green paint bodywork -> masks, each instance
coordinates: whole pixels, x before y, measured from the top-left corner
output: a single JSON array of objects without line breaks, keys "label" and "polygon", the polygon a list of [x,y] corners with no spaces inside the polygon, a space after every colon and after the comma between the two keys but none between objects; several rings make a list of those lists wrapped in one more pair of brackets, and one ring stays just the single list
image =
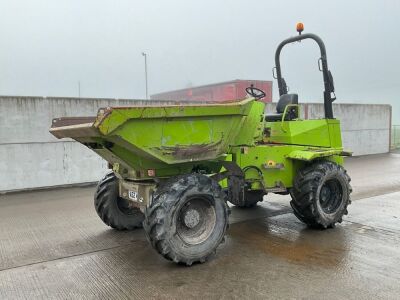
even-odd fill
[{"label": "green paint bodywork", "polygon": [[[84,144],[108,161],[123,179],[138,180],[149,179],[147,170],[154,169],[157,177],[169,177],[194,171],[201,171],[208,174],[219,173],[222,169],[222,161],[233,161],[242,168],[253,166],[261,170],[263,184],[256,180],[252,184],[253,189],[265,188],[272,192],[283,192],[292,186],[294,177],[298,170],[311,161],[318,159],[326,159],[342,164],[344,155],[349,155],[342,148],[340,128],[340,121],[323,119],[266,122],[264,116],[265,104],[252,99],[247,99],[237,102],[210,104],[162,106],[118,107],[100,109],[94,123],[63,126],[55,126],[49,131],[58,138],[70,137]],[[261,179],[255,168],[250,168],[245,174],[247,179]]]}]

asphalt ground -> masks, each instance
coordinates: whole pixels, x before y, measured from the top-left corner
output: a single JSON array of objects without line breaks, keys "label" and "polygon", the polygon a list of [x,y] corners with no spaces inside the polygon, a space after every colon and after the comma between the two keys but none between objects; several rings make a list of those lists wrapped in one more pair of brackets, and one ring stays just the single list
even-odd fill
[{"label": "asphalt ground", "polygon": [[189,299],[193,298],[238,299],[399,299],[400,291],[400,153],[368,156],[348,159],[345,166],[352,178],[353,202],[343,223],[332,229],[324,231],[309,229],[294,217],[290,209],[288,196],[268,195],[263,203],[255,208],[246,210],[233,208],[226,242],[218,248],[217,255],[207,263],[186,267],[166,261],[153,251],[146,239],[143,230],[120,232],[110,229],[100,221],[93,207],[94,187],[70,188],[0,195],[0,299]]}]

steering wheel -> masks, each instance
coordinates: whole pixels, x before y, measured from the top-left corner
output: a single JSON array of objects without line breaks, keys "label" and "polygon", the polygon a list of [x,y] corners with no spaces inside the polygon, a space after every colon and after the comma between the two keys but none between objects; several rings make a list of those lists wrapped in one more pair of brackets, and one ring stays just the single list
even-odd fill
[{"label": "steering wheel", "polygon": [[248,94],[253,97],[257,99],[261,99],[265,97],[266,96],[265,92],[260,89],[256,88],[252,86],[250,86],[245,89]]}]

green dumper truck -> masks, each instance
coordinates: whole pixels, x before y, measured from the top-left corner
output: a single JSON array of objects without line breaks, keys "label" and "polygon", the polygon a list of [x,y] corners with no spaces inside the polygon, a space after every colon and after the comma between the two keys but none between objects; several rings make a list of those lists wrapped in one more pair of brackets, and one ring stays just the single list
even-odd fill
[{"label": "green dumper truck", "polygon": [[[214,254],[217,247],[224,239],[228,226],[229,208],[228,203],[245,208],[254,206],[269,193],[290,195],[294,214],[303,222],[313,228],[330,228],[341,222],[350,202],[350,178],[343,167],[343,156],[351,155],[342,148],[340,121],[333,118],[332,103],[335,98],[333,80],[328,67],[325,47],[321,39],[313,34],[302,34],[283,41],[278,47],[275,58],[275,71],[280,95],[275,114],[264,115],[265,104],[258,100],[264,96],[263,91],[252,87],[245,89],[251,97],[234,102],[212,103],[159,106],[137,106],[100,108],[96,117],[68,117],[54,119],[50,132],[58,138],[71,138],[81,143],[108,161],[111,170],[99,183],[94,197],[95,209],[104,223],[116,229],[122,230],[143,227],[150,243],[156,251],[168,260],[188,265],[205,261]],[[280,66],[280,52],[285,45],[305,39],[313,39],[318,45],[321,52],[319,63],[324,82],[324,98],[325,118],[304,121],[300,117],[297,94],[289,94]]]}]

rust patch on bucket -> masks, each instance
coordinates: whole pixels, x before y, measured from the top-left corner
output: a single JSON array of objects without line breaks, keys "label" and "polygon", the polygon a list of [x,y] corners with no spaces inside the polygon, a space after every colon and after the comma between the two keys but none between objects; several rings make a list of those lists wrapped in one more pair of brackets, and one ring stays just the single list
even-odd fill
[{"label": "rust patch on bucket", "polygon": [[169,155],[179,159],[185,159],[195,157],[210,157],[215,155],[213,154],[218,154],[220,149],[219,147],[223,140],[221,140],[215,143],[205,144],[184,145],[168,146],[156,147],[155,149],[159,151],[164,155]]}]

